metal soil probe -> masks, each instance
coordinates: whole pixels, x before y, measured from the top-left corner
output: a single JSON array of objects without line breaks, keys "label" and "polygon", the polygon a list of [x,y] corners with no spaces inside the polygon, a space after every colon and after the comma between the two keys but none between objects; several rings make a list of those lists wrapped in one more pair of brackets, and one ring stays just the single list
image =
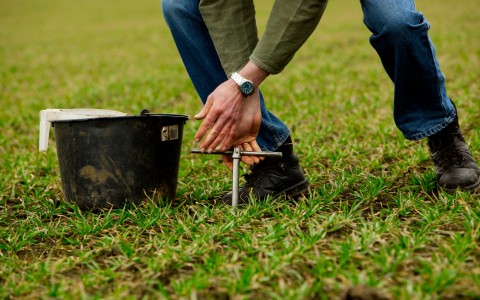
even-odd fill
[{"label": "metal soil probe", "polygon": [[251,151],[242,151],[240,147],[235,147],[233,151],[217,152],[203,152],[199,149],[191,149],[191,153],[198,154],[211,154],[228,155],[232,155],[233,165],[233,177],[232,200],[232,206],[238,206],[239,192],[239,164],[242,156],[246,156],[269,157],[275,157],[279,158],[282,157],[282,152],[269,152],[263,151],[259,152]]}]

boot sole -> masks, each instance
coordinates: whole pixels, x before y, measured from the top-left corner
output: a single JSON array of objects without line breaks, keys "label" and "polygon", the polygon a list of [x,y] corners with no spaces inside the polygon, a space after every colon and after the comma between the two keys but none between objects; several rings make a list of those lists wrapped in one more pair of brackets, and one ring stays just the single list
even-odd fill
[{"label": "boot sole", "polygon": [[465,187],[461,187],[453,188],[455,189],[443,187],[439,185],[439,188],[443,191],[453,194],[454,193],[458,190],[463,190],[468,191],[475,190],[480,184],[480,176],[476,183],[475,184]]}]

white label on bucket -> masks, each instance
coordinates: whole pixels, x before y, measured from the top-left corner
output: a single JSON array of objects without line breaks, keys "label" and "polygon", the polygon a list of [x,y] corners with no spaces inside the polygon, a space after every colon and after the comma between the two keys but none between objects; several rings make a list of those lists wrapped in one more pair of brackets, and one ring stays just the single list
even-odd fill
[{"label": "white label on bucket", "polygon": [[171,125],[169,126],[164,126],[162,129],[161,136],[161,140],[163,141],[174,140],[178,139],[178,125]]}]

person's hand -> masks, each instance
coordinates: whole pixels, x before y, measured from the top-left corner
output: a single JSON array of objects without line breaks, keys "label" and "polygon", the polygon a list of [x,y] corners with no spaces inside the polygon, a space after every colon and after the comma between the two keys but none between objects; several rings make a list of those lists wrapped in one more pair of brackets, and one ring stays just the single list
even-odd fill
[{"label": "person's hand", "polygon": [[[230,79],[220,85],[210,94],[204,107],[194,118],[203,121],[194,138],[197,143],[201,141],[200,149],[207,152],[218,151],[226,151],[235,146],[239,146],[246,151],[261,151],[255,140],[257,136],[261,121],[260,101],[258,89],[254,94],[247,96],[243,95],[234,81]],[[242,161],[248,164],[259,163],[258,157],[251,157],[243,156]]]},{"label": "person's hand", "polygon": [[[256,88],[254,93],[248,97],[242,94],[236,83],[231,79],[227,80],[216,88],[209,96],[203,108],[194,118],[203,121],[194,138],[197,143],[201,142],[200,150],[209,152],[216,151],[223,152],[231,149],[234,147],[239,147],[244,151],[262,151],[256,141],[262,118],[260,108],[260,96],[258,87],[270,74],[259,67],[250,61],[238,72],[243,76],[251,80]],[[242,156],[242,162],[249,164],[258,163],[264,157]],[[229,168],[232,169],[232,159],[224,155],[223,160]]]},{"label": "person's hand", "polygon": [[[253,141],[249,143],[243,143],[242,145],[238,145],[235,147],[239,147],[242,151],[261,151],[261,149],[257,143],[255,139],[254,141]],[[249,165],[256,164],[260,162],[260,161],[264,159],[264,157],[250,156],[245,156],[245,155],[241,157],[241,161],[246,164]],[[233,160],[232,156],[224,155],[222,155],[222,159],[225,165],[231,170],[233,169]]]}]

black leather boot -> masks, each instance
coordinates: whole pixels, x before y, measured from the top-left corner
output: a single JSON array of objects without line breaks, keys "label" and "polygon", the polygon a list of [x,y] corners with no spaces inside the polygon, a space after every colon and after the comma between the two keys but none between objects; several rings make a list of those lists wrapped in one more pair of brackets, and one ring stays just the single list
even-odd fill
[{"label": "black leather boot", "polygon": [[[275,151],[282,152],[283,156],[280,158],[266,158],[259,163],[252,166],[249,174],[244,175],[246,182],[245,186],[239,189],[239,204],[247,204],[251,196],[262,201],[269,196],[276,198],[283,195],[294,199],[299,197],[308,192],[308,183],[299,165],[298,159],[293,150],[293,145],[289,137],[286,142]],[[232,205],[232,192],[228,192],[223,198],[222,201],[227,204]]]},{"label": "black leather boot", "polygon": [[455,192],[456,189],[469,190],[476,188],[480,183],[480,172],[476,163],[469,150],[461,131],[458,120],[458,116],[456,116],[453,122],[440,132],[428,138],[428,145],[430,149],[431,156],[436,167],[436,172],[439,188],[449,192]]}]

